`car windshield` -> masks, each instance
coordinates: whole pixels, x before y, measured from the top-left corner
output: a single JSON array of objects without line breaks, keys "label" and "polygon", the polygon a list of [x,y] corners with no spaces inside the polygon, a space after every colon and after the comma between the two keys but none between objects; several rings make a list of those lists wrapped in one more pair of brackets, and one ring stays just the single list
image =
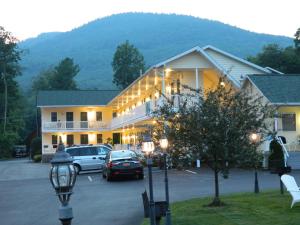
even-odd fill
[{"label": "car windshield", "polygon": [[121,159],[126,158],[126,159],[130,158],[136,160],[137,158],[137,156],[135,152],[131,151],[127,151],[123,150],[125,151],[113,151],[111,152],[111,156],[112,160],[117,159]]}]

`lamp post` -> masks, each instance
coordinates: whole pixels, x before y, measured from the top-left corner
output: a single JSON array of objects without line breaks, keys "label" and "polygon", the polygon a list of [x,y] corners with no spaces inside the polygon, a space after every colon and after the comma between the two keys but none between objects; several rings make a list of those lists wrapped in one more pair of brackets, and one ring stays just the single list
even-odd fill
[{"label": "lamp post", "polygon": [[151,135],[145,135],[143,139],[142,146],[142,150],[146,153],[147,157],[147,164],[149,176],[149,183],[150,201],[150,207],[149,212],[150,216],[150,224],[152,225],[156,225],[155,218],[155,205],[153,195],[153,191],[152,172],[152,166],[153,164],[151,156],[154,150],[154,144],[150,136]]},{"label": "lamp post", "polygon": [[167,159],[167,152],[168,144],[168,140],[164,134],[160,140],[159,139],[161,149],[163,150],[164,160],[165,179],[165,192],[167,208],[166,215],[166,220],[165,224],[167,225],[171,225],[172,224],[171,219],[171,213],[169,203],[169,193],[168,176]]},{"label": "lamp post", "polygon": [[[255,176],[254,191],[257,195],[259,192],[258,176],[256,165],[255,166]],[[254,133],[253,133],[250,135],[250,139],[252,143],[256,144],[258,142],[259,138],[258,134]]]},{"label": "lamp post", "polygon": [[61,203],[61,207],[59,209],[59,219],[63,225],[70,225],[73,217],[72,208],[68,204],[76,179],[76,172],[74,167],[72,163],[73,161],[72,157],[68,153],[64,151],[64,145],[62,142],[61,138],[56,152],[51,162],[52,167],[50,171],[50,181],[57,194],[59,199]]}]

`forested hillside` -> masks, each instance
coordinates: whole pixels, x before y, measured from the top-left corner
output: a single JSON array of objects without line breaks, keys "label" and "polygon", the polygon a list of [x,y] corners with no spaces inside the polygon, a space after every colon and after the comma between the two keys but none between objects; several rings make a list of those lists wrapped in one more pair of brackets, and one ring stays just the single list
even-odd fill
[{"label": "forested hillside", "polygon": [[26,50],[21,63],[23,70],[23,75],[19,79],[21,86],[28,87],[31,83],[32,77],[37,75],[40,71],[56,64],[65,57],[71,57],[80,67],[80,74],[76,77],[79,87],[84,88],[88,88],[107,89],[112,87],[112,72],[111,65],[113,53],[118,45],[126,40],[128,40],[137,47],[144,56],[147,66],[151,65],[197,45],[202,46],[210,44],[241,57],[245,58],[250,55],[254,55],[258,53],[265,44],[276,43],[283,47],[293,44],[292,39],[286,37],[254,33],[218,22],[188,16],[176,15],[133,13],[128,13],[124,14],[119,14],[96,20],[68,32],[42,34],[36,38],[31,38],[20,43],[20,47]]}]

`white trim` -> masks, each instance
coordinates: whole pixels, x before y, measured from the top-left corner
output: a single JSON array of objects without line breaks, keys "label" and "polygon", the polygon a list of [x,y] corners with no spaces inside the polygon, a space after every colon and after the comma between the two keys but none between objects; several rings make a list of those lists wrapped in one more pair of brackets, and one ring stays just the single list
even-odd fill
[{"label": "white trim", "polygon": [[266,73],[270,74],[271,72],[268,70],[255,64],[243,59],[233,55],[229,53],[219,49],[213,46],[209,45],[208,45],[204,47],[203,46],[203,50],[205,50],[209,49],[213,50],[217,52],[233,59],[240,62],[252,67],[253,67]]},{"label": "white trim", "polygon": [[42,108],[59,108],[64,107],[62,108],[69,107],[105,107],[108,105],[90,105],[86,104],[88,105],[46,105],[48,106],[41,105],[37,105],[37,107]]},{"label": "white trim", "polygon": [[266,69],[272,71],[270,72],[275,72],[277,74],[285,74],[277,70],[270,67],[265,67]]}]

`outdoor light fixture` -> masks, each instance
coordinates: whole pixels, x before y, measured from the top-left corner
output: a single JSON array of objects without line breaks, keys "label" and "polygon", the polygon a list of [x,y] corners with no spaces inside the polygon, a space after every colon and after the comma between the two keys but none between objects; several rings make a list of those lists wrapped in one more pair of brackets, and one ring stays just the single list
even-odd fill
[{"label": "outdoor light fixture", "polygon": [[[259,189],[258,178],[257,169],[255,165],[255,176],[254,191],[255,193],[259,193]],[[259,140],[259,135],[256,133],[251,133],[250,136],[250,140],[253,144],[257,144],[257,143]]]},{"label": "outdoor light fixture", "polygon": [[225,87],[225,82],[223,81],[221,81],[220,84],[222,87]]},{"label": "outdoor light fixture", "polygon": [[171,225],[172,224],[171,219],[171,213],[169,205],[169,193],[168,176],[167,158],[168,140],[164,133],[163,135],[159,141],[160,142],[160,146],[164,153],[164,161],[165,179],[165,191],[166,201],[167,207],[165,224],[167,225]]},{"label": "outdoor light fixture", "polygon": [[68,153],[64,151],[64,145],[62,142],[61,138],[56,152],[51,162],[52,167],[50,171],[50,181],[57,194],[60,201],[62,205],[59,209],[59,218],[63,225],[70,225],[73,217],[72,208],[68,205],[76,179],[76,172],[73,163],[73,159]]},{"label": "outdoor light fixture", "polygon": [[153,194],[153,190],[152,173],[152,166],[153,164],[151,156],[155,148],[154,144],[149,134],[145,135],[144,134],[142,145],[142,151],[146,153],[147,157],[147,162],[149,181],[150,203],[149,201],[150,208],[149,212],[150,216],[149,215],[151,225],[155,225],[156,224],[155,221],[156,216],[155,215],[155,206]]}]

